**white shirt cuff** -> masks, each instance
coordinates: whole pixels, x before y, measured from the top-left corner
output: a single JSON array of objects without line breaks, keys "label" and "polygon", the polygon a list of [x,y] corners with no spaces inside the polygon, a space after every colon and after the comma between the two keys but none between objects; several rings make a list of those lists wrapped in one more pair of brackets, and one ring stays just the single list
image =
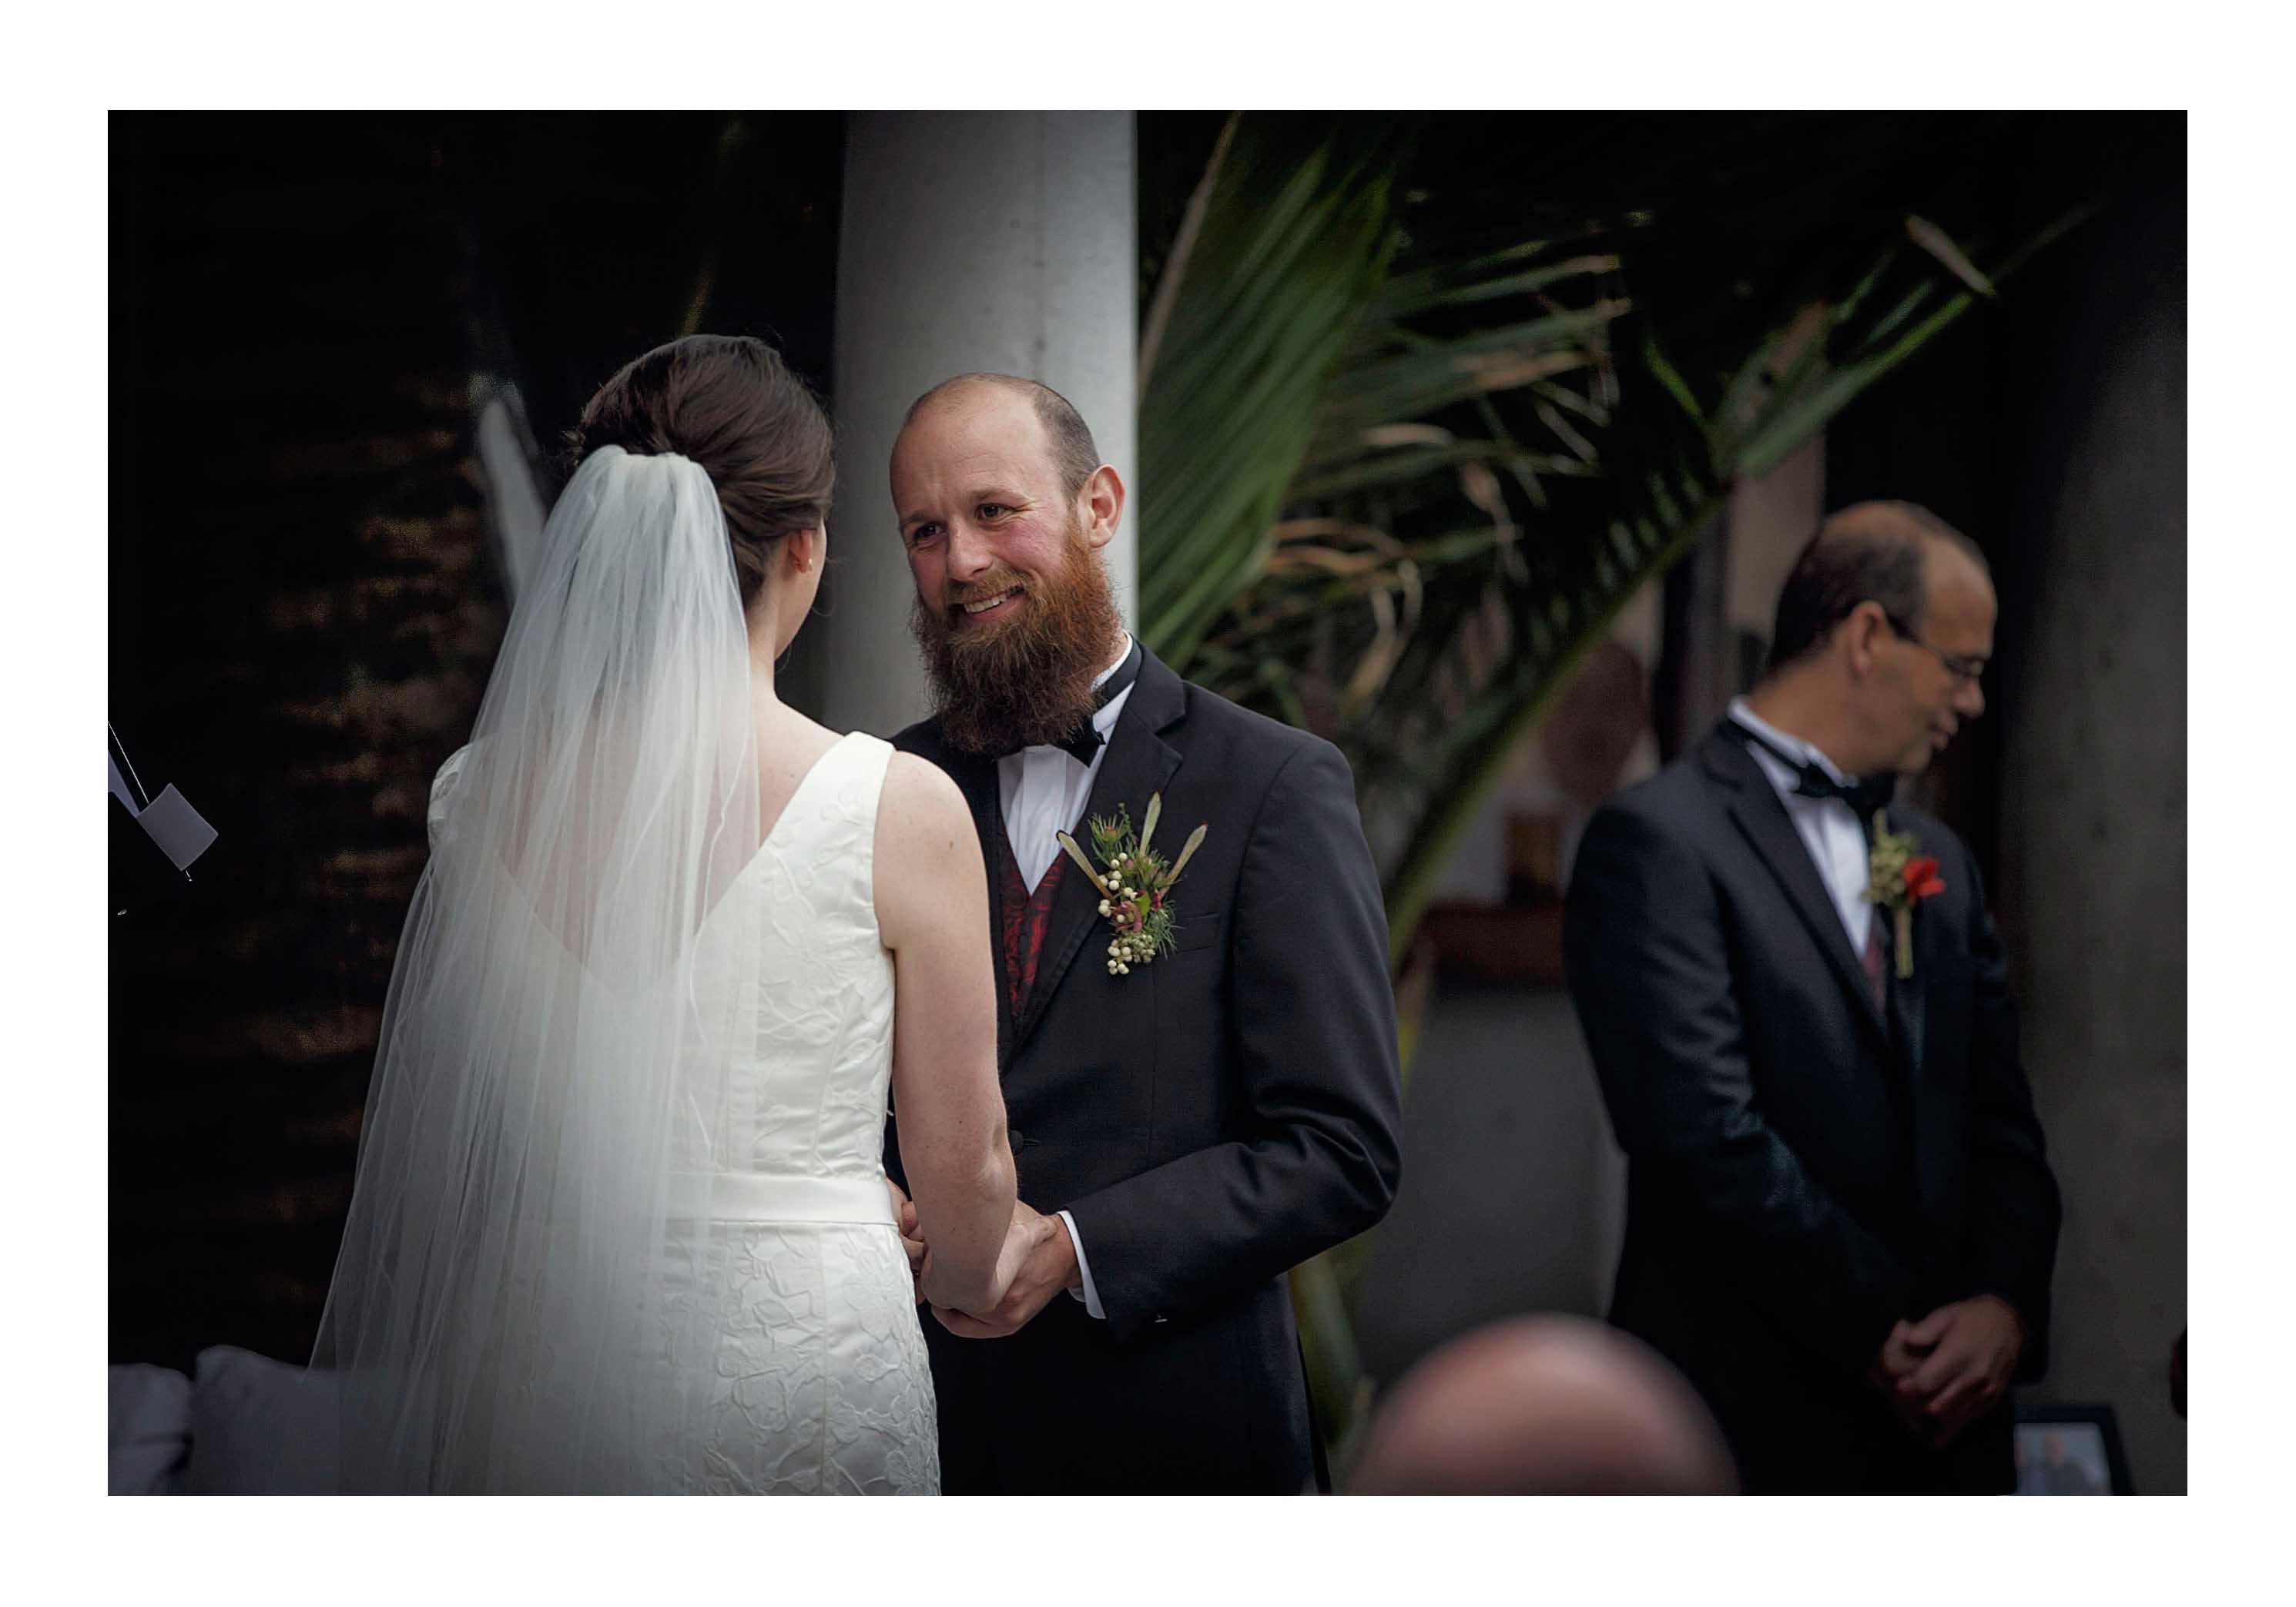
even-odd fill
[{"label": "white shirt cuff", "polygon": [[1082,1283],[1081,1292],[1073,1290],[1066,1291],[1085,1304],[1089,1316],[1097,1320],[1106,1320],[1106,1314],[1098,1298],[1087,1259],[1072,1217],[1066,1209],[1056,1213],[1067,1228],[1075,1254]]}]

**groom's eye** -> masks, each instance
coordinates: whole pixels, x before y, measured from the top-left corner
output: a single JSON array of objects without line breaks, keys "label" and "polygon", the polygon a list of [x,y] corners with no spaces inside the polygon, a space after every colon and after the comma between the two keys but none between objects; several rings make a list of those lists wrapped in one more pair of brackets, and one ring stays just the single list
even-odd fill
[{"label": "groom's eye", "polygon": [[939,527],[933,523],[925,523],[915,527],[908,535],[908,544],[913,546],[921,545],[930,537],[938,533]]},{"label": "groom's eye", "polygon": [[980,505],[979,512],[983,518],[993,518],[1010,511],[1004,504],[988,503]]}]

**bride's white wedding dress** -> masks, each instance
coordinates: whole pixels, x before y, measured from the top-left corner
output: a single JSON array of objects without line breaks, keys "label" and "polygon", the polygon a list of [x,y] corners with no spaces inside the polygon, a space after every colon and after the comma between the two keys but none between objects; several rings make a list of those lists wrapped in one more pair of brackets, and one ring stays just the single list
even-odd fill
[{"label": "bride's white wedding dress", "polygon": [[[898,1240],[882,1161],[892,1049],[895,976],[876,923],[872,863],[878,803],[892,749],[885,742],[856,733],[839,740],[808,773],[706,931],[699,983],[732,1032],[731,1116],[713,1131],[696,1121],[676,1134],[669,1302],[712,1300],[726,1314],[701,1353],[675,1356],[704,1402],[694,1431],[667,1456],[665,1487],[699,1493],[939,1493],[933,1388],[906,1256]],[[733,975],[726,958],[746,954],[760,962]],[[755,922],[742,937],[717,928]]]},{"label": "bride's white wedding dress", "polygon": [[[841,738],[808,771],[754,856],[707,919],[698,947],[691,1052],[699,1081],[674,1132],[662,1344],[685,1406],[677,1430],[649,1450],[650,1484],[664,1494],[936,1494],[939,1486],[934,1400],[926,1350],[882,1162],[892,1047],[895,977],[875,920],[873,858],[877,808],[892,749],[882,740],[857,733]],[[430,820],[434,846],[450,834],[467,748],[447,762],[434,785]]]},{"label": "bride's white wedding dress", "polygon": [[603,448],[585,460],[553,511],[543,572],[515,611],[469,744],[443,767],[430,795],[431,858],[412,899],[384,1010],[350,1209],[312,1361],[336,1386],[343,1488],[382,1492],[931,1492],[939,1486],[932,1381],[881,1160],[893,1049],[894,972],[874,916],[874,828],[890,747],[858,734],[834,742],[764,831],[749,640],[716,489],[690,460]]}]

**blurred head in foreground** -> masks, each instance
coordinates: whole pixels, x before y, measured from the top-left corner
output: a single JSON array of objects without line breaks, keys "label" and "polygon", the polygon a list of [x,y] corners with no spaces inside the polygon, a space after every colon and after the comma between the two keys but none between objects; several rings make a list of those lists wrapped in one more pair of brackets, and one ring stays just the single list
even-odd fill
[{"label": "blurred head in foreground", "polygon": [[1378,1414],[1349,1488],[1363,1495],[1733,1494],[1739,1488],[1732,1461],[1711,1416],[1691,1387],[1648,1347],[1602,1324],[1574,1317],[1538,1316],[1493,1322],[1441,1347],[1404,1377]]}]

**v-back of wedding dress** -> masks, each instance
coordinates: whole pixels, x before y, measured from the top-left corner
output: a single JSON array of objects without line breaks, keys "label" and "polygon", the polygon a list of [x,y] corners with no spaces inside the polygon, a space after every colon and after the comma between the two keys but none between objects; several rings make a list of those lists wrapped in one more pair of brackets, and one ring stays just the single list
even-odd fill
[{"label": "v-back of wedding dress", "polygon": [[732,1062],[714,1120],[693,1109],[678,1134],[669,1267],[672,1312],[683,1298],[715,1301],[723,1318],[700,1327],[707,1354],[673,1356],[698,1406],[692,1431],[668,1454],[665,1484],[691,1493],[937,1493],[939,1482],[932,1385],[906,1256],[900,1245],[882,1165],[894,1024],[894,973],[875,916],[873,863],[877,809],[892,750],[884,741],[856,733],[838,741],[803,778],[706,933],[698,1003]]},{"label": "v-back of wedding dress", "polygon": [[[857,733],[840,739],[810,769],[701,934],[691,1029],[699,1066],[675,1127],[662,1344],[681,1403],[679,1432],[645,1455],[663,1493],[783,1494],[939,1493],[939,1477],[932,1379],[882,1162],[892,1050],[895,976],[875,919],[873,860],[878,804],[892,750],[885,742]],[[434,795],[434,832],[455,767],[451,760]]]}]

